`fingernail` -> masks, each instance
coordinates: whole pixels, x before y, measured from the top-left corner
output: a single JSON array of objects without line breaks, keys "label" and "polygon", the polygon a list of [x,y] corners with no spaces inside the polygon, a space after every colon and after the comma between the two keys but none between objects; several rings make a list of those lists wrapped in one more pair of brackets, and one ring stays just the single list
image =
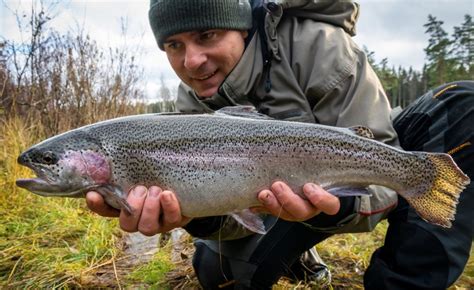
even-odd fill
[{"label": "fingernail", "polygon": [[310,185],[310,189],[313,191],[318,191],[320,188],[316,185],[312,183],[308,184]]},{"label": "fingernail", "polygon": [[138,186],[134,188],[133,191],[134,196],[139,197],[144,197],[147,191],[146,187],[142,186]]},{"label": "fingernail", "polygon": [[163,201],[167,203],[171,202],[172,197],[171,196],[169,193],[164,193],[163,196]]},{"label": "fingernail", "polygon": [[153,198],[157,198],[160,194],[162,190],[158,187],[153,187],[151,188],[150,188],[149,192],[149,196]]},{"label": "fingernail", "polygon": [[266,191],[268,192],[265,192],[265,194],[264,199],[268,201],[270,198],[270,192]]},{"label": "fingernail", "polygon": [[282,182],[276,182],[272,185],[273,193],[277,195],[278,195],[285,190],[285,188]]},{"label": "fingernail", "polygon": [[284,191],[286,189],[283,183],[278,183],[278,185],[277,185],[280,191]]},{"label": "fingernail", "polygon": [[264,193],[261,202],[262,200],[263,204],[269,204],[270,202],[270,192],[268,191],[264,191]]}]

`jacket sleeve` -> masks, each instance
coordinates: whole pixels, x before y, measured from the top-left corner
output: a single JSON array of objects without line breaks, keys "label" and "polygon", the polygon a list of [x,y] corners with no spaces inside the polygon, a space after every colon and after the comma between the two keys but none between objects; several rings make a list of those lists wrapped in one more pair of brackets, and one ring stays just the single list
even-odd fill
[{"label": "jacket sleeve", "polygon": [[[376,139],[390,145],[399,147],[397,135],[392,125],[390,105],[379,79],[368,62],[365,53],[358,48],[349,35],[339,28],[322,23],[312,24],[320,27],[316,29],[315,39],[311,39],[319,44],[316,54],[318,58],[309,57],[304,60],[305,66],[298,65],[299,77],[306,96],[312,108],[315,118],[319,123],[333,126],[346,127],[361,125],[371,129]],[[395,192],[387,188],[379,186],[369,186],[370,196],[357,197],[355,206],[354,213],[333,227],[317,230],[334,233],[371,231],[379,221],[387,216],[388,212],[396,206],[398,197]]]},{"label": "jacket sleeve", "polygon": [[349,35],[341,28],[325,23],[308,20],[303,21],[293,18],[281,24],[282,33],[291,33],[292,37],[287,40],[282,38],[279,46],[292,52],[289,60],[295,76],[313,112],[316,122],[332,126],[347,127],[357,125],[366,126],[372,130],[376,139],[391,145],[398,146],[397,136],[392,126],[390,116],[391,108],[385,93],[378,78],[368,62],[365,53],[354,43]]}]

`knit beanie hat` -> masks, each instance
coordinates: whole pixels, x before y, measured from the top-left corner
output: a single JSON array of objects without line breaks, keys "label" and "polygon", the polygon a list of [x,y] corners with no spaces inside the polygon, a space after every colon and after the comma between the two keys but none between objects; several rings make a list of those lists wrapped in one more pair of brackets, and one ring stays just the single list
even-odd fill
[{"label": "knit beanie hat", "polygon": [[164,42],[169,36],[184,32],[199,30],[221,29],[236,30],[249,30],[252,26],[252,9],[249,0],[150,0],[149,19],[151,27],[159,47],[163,50],[163,46]]}]

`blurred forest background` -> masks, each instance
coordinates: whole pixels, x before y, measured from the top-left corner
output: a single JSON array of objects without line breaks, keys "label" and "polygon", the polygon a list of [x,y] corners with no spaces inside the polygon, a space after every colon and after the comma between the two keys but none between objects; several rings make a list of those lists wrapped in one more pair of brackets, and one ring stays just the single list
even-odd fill
[{"label": "blurred forest background", "polygon": [[[134,53],[140,50],[126,43],[126,23],[122,28],[124,41],[122,46],[105,48],[98,46],[95,40],[79,28],[63,35],[47,25],[53,16],[48,13],[48,7],[32,7],[32,15],[16,15],[19,29],[27,41],[19,43],[6,39],[0,40],[0,77],[1,101],[0,113],[2,118],[19,117],[28,123],[39,124],[51,135],[70,128],[108,118],[135,113],[173,111],[177,88],[169,88],[161,78],[158,103],[148,103],[144,92],[139,85],[139,81],[143,76],[143,70],[137,63]],[[393,107],[398,106],[404,107],[429,89],[450,81],[474,78],[474,27],[472,15],[466,14],[450,36],[444,28],[442,20],[432,15],[428,15],[424,31],[430,38],[425,48],[426,62],[420,72],[410,67],[392,67],[386,58],[377,63],[374,56],[376,52],[364,47],[370,62],[381,80]]]},{"label": "blurred forest background", "polygon": [[[134,245],[124,240],[125,234],[119,230],[115,220],[108,220],[91,214],[82,201],[66,199],[48,199],[39,197],[16,188],[15,179],[31,175],[30,171],[17,165],[16,159],[20,152],[42,139],[79,126],[124,115],[175,110],[176,88],[167,87],[163,79],[159,90],[160,102],[149,103],[140,84],[143,72],[136,59],[136,54],[139,49],[126,41],[126,23],[122,28],[124,41],[122,46],[103,48],[79,27],[74,31],[60,33],[48,25],[53,17],[50,7],[32,5],[30,14],[16,13],[17,27],[24,37],[22,42],[0,39],[0,164],[0,287],[38,288],[113,287],[118,288],[129,285],[144,287],[160,285],[185,288],[197,286],[190,267],[190,239],[175,258],[170,250],[152,254],[154,258],[140,264],[136,254],[126,252]],[[429,40],[425,47],[426,63],[421,71],[404,67],[392,67],[388,58],[376,63],[375,52],[365,48],[369,59],[385,88],[392,105],[404,107],[428,90],[446,82],[464,79],[474,80],[474,26],[471,15],[466,14],[450,36],[444,28],[442,19],[429,14],[424,28]],[[333,288],[361,288],[361,277],[373,250],[383,243],[385,224],[371,234],[343,235],[319,245],[318,249],[333,271]],[[466,289],[474,287],[474,265],[471,257],[464,275],[456,285]],[[280,287],[305,288],[305,284],[292,285],[284,284]],[[185,264],[176,270],[176,258]]]},{"label": "blurred forest background", "polygon": [[454,26],[454,32],[450,36],[443,27],[443,21],[432,15],[428,15],[426,24],[424,24],[425,32],[429,37],[428,43],[424,49],[426,56],[426,62],[421,71],[414,70],[411,66],[407,68],[401,67],[394,67],[389,65],[389,60],[385,58],[377,64],[374,59],[374,52],[364,48],[368,56],[369,61],[374,68],[384,87],[391,103],[392,107],[400,106],[405,107],[415,99],[430,89],[445,83],[457,80],[474,80],[474,27],[472,15],[466,14],[458,26]]}]

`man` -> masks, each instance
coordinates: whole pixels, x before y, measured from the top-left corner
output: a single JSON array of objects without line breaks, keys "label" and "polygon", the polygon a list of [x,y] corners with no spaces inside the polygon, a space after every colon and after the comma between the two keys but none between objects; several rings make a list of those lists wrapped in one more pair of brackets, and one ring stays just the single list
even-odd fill
[{"label": "man", "polygon": [[[182,112],[202,112],[237,105],[253,105],[260,112],[277,119],[341,126],[363,125],[370,128],[377,139],[391,145],[398,146],[397,134],[392,126],[389,103],[377,77],[368,64],[365,54],[352,42],[358,11],[358,5],[347,1],[281,1],[280,5],[255,1],[251,4],[244,0],[151,0],[149,15],[151,25],[159,47],[165,51],[172,67],[182,81],[179,91],[177,107]],[[138,214],[130,216],[109,208],[97,193],[89,192],[87,199],[89,207],[103,216],[120,216],[121,227],[129,232],[139,231],[147,235],[165,232],[177,227],[183,227],[197,239],[193,264],[200,282],[204,288],[218,288],[224,286],[239,288],[269,288],[283,275],[291,275],[292,267],[302,254],[319,242],[336,233],[371,231],[380,220],[391,214],[392,219],[386,245],[374,254],[371,266],[365,278],[365,287],[374,289],[393,288],[435,289],[448,287],[462,271],[470,245],[465,242],[473,233],[464,219],[460,230],[455,225],[451,233],[464,237],[456,255],[427,261],[421,258],[419,270],[397,269],[397,265],[409,264],[407,257],[395,260],[402,251],[396,244],[411,238],[410,234],[423,227],[415,223],[425,223],[415,216],[408,222],[406,216],[414,214],[402,199],[399,203],[396,193],[376,185],[370,188],[372,196],[336,198],[315,184],[307,183],[302,189],[306,199],[299,198],[284,182],[278,181],[258,194],[262,206],[252,210],[270,213],[265,222],[272,229],[264,236],[253,234],[228,217],[211,217],[192,220],[181,215],[178,201],[173,193],[155,186],[148,188],[139,185],[129,193],[128,201]],[[445,264],[447,258],[451,264],[433,274],[442,276],[430,282],[432,268],[430,262]],[[416,250],[433,240],[429,233],[409,245]],[[413,114],[404,113],[402,120],[409,120]],[[407,225],[411,232],[400,231]],[[400,132],[408,126],[400,126]]]}]

